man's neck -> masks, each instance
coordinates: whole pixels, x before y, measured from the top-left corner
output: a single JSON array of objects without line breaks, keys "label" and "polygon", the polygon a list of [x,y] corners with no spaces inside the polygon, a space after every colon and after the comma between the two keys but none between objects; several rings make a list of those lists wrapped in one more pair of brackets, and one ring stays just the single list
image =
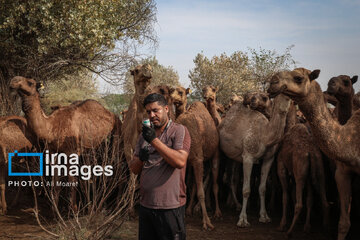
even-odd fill
[{"label": "man's neck", "polygon": [[155,129],[157,137],[160,136],[168,124],[169,122],[169,118],[168,118],[164,125],[160,128]]}]

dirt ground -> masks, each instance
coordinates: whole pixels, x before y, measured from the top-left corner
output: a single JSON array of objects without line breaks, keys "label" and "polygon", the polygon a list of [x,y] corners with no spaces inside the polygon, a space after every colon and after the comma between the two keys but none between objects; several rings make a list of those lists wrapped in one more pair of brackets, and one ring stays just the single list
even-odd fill
[{"label": "dirt ground", "polygon": [[[276,230],[280,220],[280,215],[275,216],[272,223],[266,224],[258,223],[257,212],[253,211],[249,211],[248,216],[252,227],[246,228],[239,228],[235,225],[238,219],[238,213],[229,209],[223,211],[223,219],[211,220],[215,226],[215,229],[211,231],[205,231],[201,229],[201,216],[186,217],[187,240],[193,240],[204,239],[208,240],[223,239],[241,239],[245,240],[256,239],[263,240],[282,239],[286,239],[285,234]],[[17,209],[10,209],[8,216],[0,216],[0,240],[31,239],[47,239],[46,235],[40,228],[30,214]],[[320,225],[319,217],[314,215],[313,224],[311,232],[307,234],[302,231],[303,225],[303,219],[300,220],[295,229],[292,239],[297,240],[303,239],[310,240],[315,240],[336,239],[336,223],[332,224],[331,235],[325,235]],[[112,235],[112,240],[137,240],[137,233],[138,219],[127,220],[122,227]],[[347,238],[353,240],[360,239],[360,222],[354,222]]]}]

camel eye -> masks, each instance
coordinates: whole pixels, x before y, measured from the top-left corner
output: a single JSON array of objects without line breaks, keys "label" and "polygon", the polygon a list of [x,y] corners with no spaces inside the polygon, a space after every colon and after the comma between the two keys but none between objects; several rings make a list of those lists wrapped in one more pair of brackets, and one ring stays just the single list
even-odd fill
[{"label": "camel eye", "polygon": [[303,77],[299,76],[295,76],[294,78],[295,82],[300,83],[303,81]]},{"label": "camel eye", "polygon": [[32,87],[33,86],[33,82],[30,82],[29,80],[28,85],[28,86]]},{"label": "camel eye", "polygon": [[183,96],[183,92],[179,92],[179,95],[182,96]]},{"label": "camel eye", "polygon": [[346,87],[350,85],[350,82],[346,80],[343,81],[344,85],[345,87],[346,85]]},{"label": "camel eye", "polygon": [[266,102],[267,101],[267,97],[262,97],[262,100]]}]

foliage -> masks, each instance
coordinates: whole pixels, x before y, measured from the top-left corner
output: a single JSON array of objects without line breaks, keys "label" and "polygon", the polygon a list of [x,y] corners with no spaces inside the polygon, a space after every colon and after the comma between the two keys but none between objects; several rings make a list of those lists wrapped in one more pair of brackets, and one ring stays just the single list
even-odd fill
[{"label": "foliage", "polygon": [[269,81],[273,74],[281,70],[292,68],[295,64],[290,52],[293,46],[287,47],[284,54],[279,55],[275,50],[271,51],[260,48],[260,50],[250,49],[250,53],[238,51],[235,52],[229,56],[224,53],[219,56],[214,56],[210,59],[208,58],[202,53],[197,54],[194,60],[195,67],[190,71],[189,76],[193,90],[192,97],[198,100],[202,100],[202,87],[209,85],[218,86],[219,88],[217,95],[217,102],[224,104],[228,104],[230,97],[234,94],[241,95],[249,91],[260,90],[264,91],[266,87],[266,83]]},{"label": "foliage", "polygon": [[108,109],[113,112],[117,114],[120,114],[123,110],[127,109],[130,103],[131,97],[127,94],[109,94],[105,96],[104,95],[103,99],[105,102]]},{"label": "foliage", "polygon": [[152,24],[156,21],[155,13],[156,8],[154,0],[89,0],[83,1],[61,0],[36,0],[32,1],[12,0],[0,0],[0,60],[0,69],[5,79],[15,75],[23,75],[44,80],[56,78],[76,72],[80,69],[85,68],[99,74],[108,81],[114,80],[124,69],[128,70],[128,65],[133,59],[136,50],[135,46],[147,42],[156,43]]},{"label": "foliage", "polygon": [[260,47],[258,52],[254,49],[250,49],[250,67],[254,80],[259,86],[260,90],[265,90],[271,78],[275,73],[280,71],[294,68],[296,62],[292,58],[290,52],[294,45],[291,45],[285,49],[285,52],[280,56],[275,50],[271,51],[272,50],[266,50]]},{"label": "foliage", "polygon": [[190,70],[189,77],[191,81],[191,85],[193,92],[193,97],[199,100],[202,100],[202,89],[204,86],[211,85],[220,87],[217,93],[217,102],[224,104],[227,103],[229,97],[232,93],[241,94],[256,87],[255,83],[251,80],[249,68],[248,69],[249,61],[247,55],[240,51],[238,51],[229,56],[224,53],[219,56],[215,56],[209,59],[202,54],[204,53],[199,53],[194,60],[195,65],[194,69]]},{"label": "foliage", "polygon": [[62,78],[58,80],[46,83],[44,91],[44,95],[41,99],[41,103],[45,113],[49,114],[52,110],[51,111],[51,107],[58,106],[65,106],[69,105],[75,101],[80,101],[88,99],[93,99],[98,101],[104,105],[105,101],[101,99],[97,92],[96,84],[95,84],[91,74],[87,72],[80,72],[76,75],[66,75]]},{"label": "foliage", "polygon": [[[172,66],[168,66],[166,67],[160,64],[159,64],[158,60],[154,57],[151,57],[144,59],[138,64],[149,64],[152,68],[152,77],[151,81],[150,86],[155,86],[164,84],[166,85],[175,87],[180,85],[179,80],[179,76]],[[129,73],[128,73],[125,81],[123,87],[125,93],[129,94],[133,94],[135,93],[135,89],[133,80],[133,76]]]}]

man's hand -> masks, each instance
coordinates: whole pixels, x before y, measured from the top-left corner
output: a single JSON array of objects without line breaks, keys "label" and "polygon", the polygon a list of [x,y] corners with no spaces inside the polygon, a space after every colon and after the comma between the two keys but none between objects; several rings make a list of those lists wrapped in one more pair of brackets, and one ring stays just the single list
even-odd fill
[{"label": "man's hand", "polygon": [[148,161],[149,157],[149,150],[146,148],[141,148],[139,152],[139,159],[143,162]]},{"label": "man's hand", "polygon": [[150,143],[156,138],[156,134],[155,129],[143,125],[142,130],[142,134],[144,139],[149,143]]}]

